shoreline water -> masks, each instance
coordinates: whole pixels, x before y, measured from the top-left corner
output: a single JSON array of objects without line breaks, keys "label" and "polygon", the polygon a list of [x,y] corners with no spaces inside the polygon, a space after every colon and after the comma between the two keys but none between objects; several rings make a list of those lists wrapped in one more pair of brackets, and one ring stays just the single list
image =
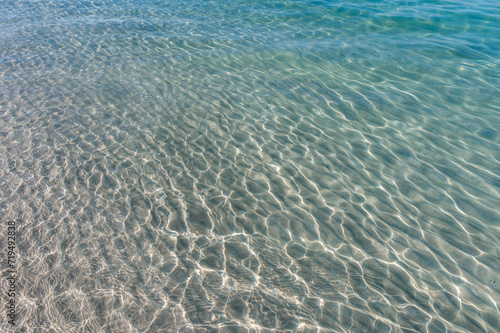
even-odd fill
[{"label": "shoreline water", "polygon": [[[407,2],[380,3],[373,1],[335,3],[306,1],[275,2],[181,1],[51,2],[4,2],[5,16],[0,21],[0,212],[2,236],[9,232],[7,222],[23,214],[16,226],[16,328],[3,319],[1,330],[25,332],[139,332],[203,331],[282,332],[323,330],[329,332],[495,332],[498,320],[500,245],[500,146],[498,28],[500,6],[485,0],[470,4]],[[2,296],[7,301],[8,279],[2,279]],[[8,271],[7,252],[2,259],[2,273]]]}]

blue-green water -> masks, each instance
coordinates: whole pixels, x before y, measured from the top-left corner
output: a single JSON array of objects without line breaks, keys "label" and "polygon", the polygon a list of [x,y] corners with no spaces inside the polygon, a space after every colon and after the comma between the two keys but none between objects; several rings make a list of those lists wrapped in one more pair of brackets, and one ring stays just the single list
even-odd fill
[{"label": "blue-green water", "polygon": [[[22,215],[17,227],[17,323],[14,329],[2,310],[1,331],[39,332],[498,332],[500,325],[500,5],[497,1],[173,1],[138,0],[122,1],[1,1],[0,6],[0,245],[7,247],[7,221]],[[2,309],[7,305],[7,279],[1,279]],[[3,251],[1,270],[6,274],[8,257]]]}]

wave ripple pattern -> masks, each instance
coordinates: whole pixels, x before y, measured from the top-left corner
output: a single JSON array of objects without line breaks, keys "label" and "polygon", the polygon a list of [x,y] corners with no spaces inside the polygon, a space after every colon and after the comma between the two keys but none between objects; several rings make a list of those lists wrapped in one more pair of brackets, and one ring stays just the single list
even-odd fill
[{"label": "wave ripple pattern", "polygon": [[[213,0],[21,1],[3,0],[0,22],[0,245],[6,249],[7,220],[21,216],[18,228],[17,332],[492,332],[499,332],[500,319],[500,4],[495,1],[313,1]],[[0,330],[13,332],[3,312]],[[2,300],[6,300],[7,280],[0,280]],[[1,257],[3,274],[8,260]]]}]

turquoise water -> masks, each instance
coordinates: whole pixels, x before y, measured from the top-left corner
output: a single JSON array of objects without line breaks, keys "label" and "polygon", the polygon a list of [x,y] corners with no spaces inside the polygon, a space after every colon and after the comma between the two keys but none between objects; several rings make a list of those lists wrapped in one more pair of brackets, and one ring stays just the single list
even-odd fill
[{"label": "turquoise water", "polygon": [[[2,249],[7,245],[7,221],[22,214],[17,226],[17,327],[11,327],[2,311],[1,331],[31,332],[498,332],[500,319],[500,4],[496,1],[200,1],[58,1],[1,1],[0,29],[0,208]],[[6,303],[7,280],[0,280],[2,299]],[[6,253],[1,260],[3,274],[7,270]]]}]

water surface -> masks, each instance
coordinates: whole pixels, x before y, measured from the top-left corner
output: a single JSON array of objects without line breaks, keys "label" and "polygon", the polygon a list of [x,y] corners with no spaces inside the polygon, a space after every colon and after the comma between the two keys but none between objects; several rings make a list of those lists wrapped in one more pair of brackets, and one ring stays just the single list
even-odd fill
[{"label": "water surface", "polygon": [[[17,233],[18,269],[18,332],[496,332],[500,326],[500,37],[500,5],[495,1],[223,1],[79,1],[6,1],[1,1],[0,40],[0,215],[3,222],[22,214]],[[3,319],[1,330],[14,331]],[[7,281],[1,281],[4,300]],[[2,235],[6,235],[7,223],[2,223]]]}]

